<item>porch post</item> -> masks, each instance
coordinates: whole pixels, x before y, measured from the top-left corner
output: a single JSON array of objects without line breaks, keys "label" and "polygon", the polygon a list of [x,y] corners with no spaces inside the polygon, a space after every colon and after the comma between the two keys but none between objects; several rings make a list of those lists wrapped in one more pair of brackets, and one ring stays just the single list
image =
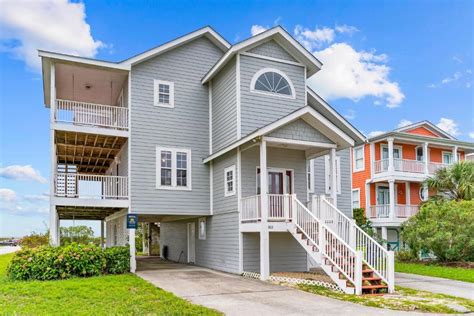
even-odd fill
[{"label": "porch post", "polygon": [[367,218],[371,218],[370,216],[371,212],[370,208],[371,206],[370,199],[371,201],[370,185],[372,185],[368,182],[366,182],[366,188],[365,193],[366,199],[365,203],[366,211],[365,209],[366,216]]},{"label": "porch post", "polygon": [[429,173],[429,166],[428,149],[428,144],[426,141],[423,145],[423,151],[424,167],[424,171],[425,175],[428,175]]},{"label": "porch post", "polygon": [[452,150],[453,162],[454,163],[458,162],[458,155],[457,157],[458,146],[454,146]]},{"label": "porch post", "polygon": [[407,181],[405,184],[406,198],[406,206],[411,205],[411,197],[410,186],[410,182]]},{"label": "porch post", "polygon": [[395,217],[395,181],[393,180],[389,180],[389,217],[392,221]]},{"label": "porch post", "polygon": [[135,236],[135,229],[128,229],[129,231],[129,236],[130,256],[130,272],[134,273],[136,270],[136,258],[135,251],[136,253]]},{"label": "porch post", "polygon": [[267,153],[266,142],[263,138],[260,144],[260,181],[261,203],[261,220],[260,243],[260,280],[267,280],[270,274],[269,253],[269,242],[268,219],[268,187],[267,178],[268,180],[267,171]]},{"label": "porch post", "polygon": [[338,207],[337,206],[337,186],[336,167],[336,149],[332,148],[330,152],[330,156],[331,176],[331,197],[333,201],[334,206]]},{"label": "porch post", "polygon": [[381,227],[381,237],[384,241],[386,247],[387,246],[388,238],[388,233],[387,228],[388,227],[385,226]]},{"label": "porch post", "polygon": [[56,209],[56,205],[52,203],[50,205],[50,224],[49,231],[50,245],[53,246],[59,246],[58,234],[59,228],[58,222],[59,223],[58,219],[58,215]]},{"label": "porch post", "polygon": [[371,143],[370,146],[370,168],[371,178],[375,177],[374,176],[375,171],[375,147],[374,143]]},{"label": "porch post", "polygon": [[104,220],[101,220],[100,231],[100,246],[101,248],[105,248],[104,245]]},{"label": "porch post", "polygon": [[148,223],[148,251],[147,255],[150,256],[152,255],[152,225],[155,225],[152,223]]},{"label": "porch post", "polygon": [[393,149],[393,145],[394,139],[390,137],[390,138],[387,139],[388,145],[388,160],[389,158],[388,169],[389,173],[393,172],[394,170],[394,164]]},{"label": "porch post", "polygon": [[54,62],[51,62],[50,83],[50,133],[51,155],[51,168],[50,191],[50,229],[49,234],[50,244],[53,246],[59,246],[59,221],[55,203],[54,202],[56,179],[55,177],[57,169],[57,164],[56,150],[54,138],[55,131],[54,130],[55,119],[56,103],[55,75],[55,66]]}]

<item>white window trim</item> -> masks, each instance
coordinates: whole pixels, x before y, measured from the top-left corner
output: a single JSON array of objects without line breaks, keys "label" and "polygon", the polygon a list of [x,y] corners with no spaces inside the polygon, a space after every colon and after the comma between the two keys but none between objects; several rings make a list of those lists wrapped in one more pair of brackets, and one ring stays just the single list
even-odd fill
[{"label": "white window trim", "polygon": [[[365,145],[360,145],[362,146],[354,147],[353,150],[353,171],[355,172],[364,171],[365,169]],[[361,149],[362,151],[362,168],[357,169],[356,166],[357,166],[356,161],[356,151],[358,150]]]},{"label": "white window trim", "polygon": [[[325,155],[325,190],[327,195],[331,194],[330,185],[331,184],[328,180],[330,165],[330,155]],[[340,157],[336,157],[336,170],[339,172],[336,174],[337,186],[337,194],[341,194],[341,180],[340,161]]]},{"label": "white window trim", "polygon": [[[394,159],[403,159],[403,147],[399,145],[393,145],[393,150],[398,149],[400,153],[400,158],[395,158],[394,156]],[[388,152],[388,144],[381,144],[380,147],[380,157],[382,161],[383,159],[383,149],[386,148]],[[386,159],[388,159],[387,157]]]},{"label": "white window trim", "polygon": [[[444,164],[445,164],[444,160],[444,156],[445,154],[449,154],[451,157],[451,164],[454,164],[454,160],[453,153],[452,151],[442,151],[442,155],[441,156],[443,165]],[[458,161],[461,161],[461,155],[458,151],[457,153],[457,157]]]},{"label": "white window trim", "polygon": [[[162,147],[156,146],[156,189],[167,190],[188,191],[192,190],[192,162],[191,149],[170,148],[166,147]],[[172,163],[171,168],[171,177],[172,177],[170,186],[166,185],[161,185],[161,151],[170,151]],[[177,186],[177,172],[176,153],[179,152],[183,152],[187,154],[187,186]]]},{"label": "white window trim", "polygon": [[[174,82],[172,82],[154,79],[154,105],[156,106],[170,108],[174,108]],[[159,100],[159,86],[160,84],[169,85],[169,103],[160,103]]]},{"label": "white window trim", "polygon": [[[424,186],[420,186],[419,190],[418,194],[419,192],[419,197],[420,201],[425,202],[428,200],[429,196],[429,190],[425,187]],[[424,198],[423,200],[422,193],[425,189],[427,195],[425,199]]]},{"label": "white window trim", "polygon": [[[424,149],[422,145],[419,145],[415,147],[415,160],[419,162],[424,162],[426,158],[425,156],[426,154],[424,151]],[[423,158],[422,160],[418,160],[418,154],[417,156],[418,149],[419,149],[421,148],[423,153],[422,158]]]},{"label": "white window trim", "polygon": [[356,189],[352,189],[351,200],[351,204],[353,209],[355,208],[354,205],[354,201],[353,197],[354,192],[357,192],[358,196],[359,196],[358,201],[359,206],[356,208],[360,208],[361,206],[361,201],[360,188],[354,188]]},{"label": "white window trim", "polygon": [[[235,165],[233,165],[224,169],[224,193],[225,197],[232,196],[236,194],[236,169]],[[227,182],[227,172],[228,172],[231,171],[233,176],[232,179],[232,186],[233,190],[232,191],[228,191]]]},{"label": "white window trim", "polygon": [[[310,193],[314,193],[315,191],[314,186],[315,182],[314,175],[314,159],[310,159],[309,162],[309,171],[310,179],[309,188],[308,192]],[[308,174],[308,169],[307,172]]]},{"label": "white window trim", "polygon": [[[273,68],[264,68],[256,72],[252,78],[250,85],[250,90],[252,93],[256,93],[280,98],[295,99],[296,98],[296,94],[293,83],[292,82],[288,76],[283,72],[277,69]],[[273,72],[277,73],[283,77],[288,83],[290,87],[291,93],[291,95],[286,95],[277,93],[261,91],[254,88],[258,78],[264,73],[266,73],[267,72]]]},{"label": "white window trim", "polygon": [[[206,240],[206,233],[207,227],[206,218],[204,217],[202,217],[198,219],[198,236],[199,240]],[[201,223],[204,223],[204,229],[202,232],[201,229]]]}]

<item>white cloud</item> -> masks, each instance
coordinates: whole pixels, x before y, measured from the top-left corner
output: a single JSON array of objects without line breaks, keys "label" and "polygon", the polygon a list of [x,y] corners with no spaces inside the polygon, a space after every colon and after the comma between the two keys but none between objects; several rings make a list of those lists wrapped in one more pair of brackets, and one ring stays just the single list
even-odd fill
[{"label": "white cloud", "polygon": [[447,118],[441,118],[439,122],[436,124],[439,128],[443,130],[449,134],[453,136],[456,136],[460,134],[459,130],[458,125],[454,120]]},{"label": "white cloud", "polygon": [[474,132],[470,132],[468,135],[469,135],[469,138],[474,139]]},{"label": "white cloud", "polygon": [[41,195],[26,195],[24,196],[24,200],[31,202],[49,202],[49,194],[45,193]]},{"label": "white cloud", "polygon": [[385,133],[384,131],[371,131],[373,132],[369,132],[367,136],[368,138],[372,138],[373,137],[378,136]]},{"label": "white cloud", "polygon": [[300,25],[297,25],[294,30],[294,33],[296,37],[308,50],[313,51],[313,50],[322,47],[320,46],[326,43],[327,44],[334,42],[335,33],[334,29],[326,27],[320,28],[315,28],[313,31]]},{"label": "white cloud", "polygon": [[387,107],[392,108],[397,107],[401,104],[405,97],[400,88],[398,83],[390,80],[389,76],[391,69],[385,63],[388,57],[384,54],[377,55],[375,52],[357,51],[347,43],[335,43],[328,47],[319,51],[314,51],[314,55],[323,62],[322,70],[310,79],[309,82],[313,89],[327,99],[347,98],[356,101],[369,96],[377,98],[379,102],[384,101]]},{"label": "white cloud", "polygon": [[17,197],[16,192],[10,189],[4,188],[0,188],[0,201],[5,202],[7,203],[16,201],[17,199]]},{"label": "white cloud", "polygon": [[10,179],[23,181],[27,180],[31,180],[36,181],[41,183],[45,183],[48,181],[43,177],[42,177],[39,171],[35,169],[30,165],[23,165],[25,166],[17,165],[12,165],[0,169],[0,177]]},{"label": "white cloud", "polygon": [[397,127],[400,128],[413,124],[413,122],[409,120],[405,119],[403,119],[398,123]]},{"label": "white cloud", "polygon": [[[439,83],[432,83],[427,86],[430,88],[437,88],[443,85],[449,84],[450,83],[455,82],[462,78],[463,76],[462,72],[458,71],[452,74],[452,75],[442,79]],[[468,74],[470,74],[470,70],[466,70],[467,75]]]},{"label": "white cloud", "polygon": [[85,57],[95,57],[99,48],[106,47],[102,42],[93,38],[90,26],[86,21],[85,6],[83,2],[71,3],[66,0],[43,0],[39,1],[23,0],[2,0],[0,14],[0,49],[12,53],[15,57],[25,61],[28,66],[36,70],[40,69],[40,60],[37,55],[37,49],[48,50]]},{"label": "white cloud", "polygon": [[45,195],[18,196],[16,192],[10,189],[6,188],[0,188],[0,212],[8,212],[13,214],[28,215],[39,213],[42,214],[49,212],[49,208],[48,204],[49,198],[45,199],[42,197]]},{"label": "white cloud", "polygon": [[256,25],[252,25],[251,30],[251,35],[254,36],[261,33],[265,31],[269,28],[268,26]]},{"label": "white cloud", "polygon": [[359,29],[353,26],[345,25],[345,24],[343,25],[336,25],[335,28],[336,32],[340,33],[345,34],[351,35],[359,31]]}]

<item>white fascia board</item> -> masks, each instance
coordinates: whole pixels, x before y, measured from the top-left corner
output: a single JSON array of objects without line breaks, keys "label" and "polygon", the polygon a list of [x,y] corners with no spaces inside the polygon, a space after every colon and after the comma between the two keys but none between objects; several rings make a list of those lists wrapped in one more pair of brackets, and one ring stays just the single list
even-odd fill
[{"label": "white fascia board", "polygon": [[310,95],[314,98],[321,104],[333,115],[342,123],[359,137],[360,141],[364,142],[366,139],[366,137],[354,127],[336,111],[322,98],[317,94],[308,86],[307,85],[307,90]]},{"label": "white fascia board", "polygon": [[275,34],[279,34],[287,40],[300,53],[312,63],[319,69],[322,67],[322,63],[313,55],[309,52],[298,42],[293,38],[282,28],[278,26],[254,36],[235,45],[230,48],[202,79],[200,83],[205,84],[209,80],[231,59],[235,53],[266,39],[266,38],[274,36]]},{"label": "white fascia board", "polygon": [[267,141],[269,143],[275,143],[292,145],[296,145],[312,147],[325,148],[337,148],[336,144],[317,142],[308,141],[300,140],[288,139],[276,137],[272,137],[264,136],[263,139]]},{"label": "white fascia board", "polygon": [[118,70],[129,71],[130,69],[130,65],[116,63],[92,59],[81,57],[51,52],[46,51],[38,50],[38,55],[43,58],[47,58],[51,59],[75,63],[79,63],[85,65],[94,66],[112,69]]},{"label": "white fascia board", "polygon": [[285,117],[266,126],[243,138],[229,146],[204,159],[202,163],[206,163],[235,148],[251,140],[256,137],[264,135],[306,114],[310,114],[317,120],[340,137],[343,140],[347,142],[350,146],[354,146],[354,141],[346,134],[336,126],[315,110],[308,106],[307,106],[292,113]]},{"label": "white fascia board", "polygon": [[430,122],[425,120],[426,121],[422,121],[399,128],[394,130],[394,132],[402,132],[416,128],[421,126],[426,125],[426,128],[430,129],[434,132],[444,136],[452,140],[456,140],[456,138],[441,129],[434,124]]},{"label": "white fascia board", "polygon": [[180,46],[189,42],[199,37],[209,34],[210,39],[218,46],[221,50],[226,51],[230,48],[230,44],[221,36],[210,27],[206,27],[183,36],[166,43],[148,51],[125,60],[120,63],[126,65],[134,65],[149,59],[157,55]]}]

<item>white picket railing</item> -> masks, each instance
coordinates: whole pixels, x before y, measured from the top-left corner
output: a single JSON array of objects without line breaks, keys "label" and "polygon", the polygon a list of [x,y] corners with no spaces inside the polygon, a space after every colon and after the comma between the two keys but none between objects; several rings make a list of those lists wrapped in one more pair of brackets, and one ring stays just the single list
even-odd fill
[{"label": "white picket railing", "polygon": [[54,179],[55,196],[59,197],[76,198],[101,199],[128,199],[128,177],[122,176],[93,175],[76,173],[57,173]]},{"label": "white picket railing", "polygon": [[56,122],[69,123],[76,125],[84,125],[89,126],[111,128],[123,130],[127,130],[129,128],[128,115],[128,108],[122,107],[98,104],[74,101],[69,100],[57,99],[56,102],[55,118]]},{"label": "white picket railing", "polygon": [[449,164],[440,163],[430,162],[428,165],[428,172],[431,174],[433,174],[439,169],[449,166]]},{"label": "white picket railing", "polygon": [[390,205],[388,204],[384,204],[380,205],[374,205],[370,206],[370,218],[389,218],[390,216]]},{"label": "white picket railing", "polygon": [[424,162],[415,160],[401,159],[395,159],[394,157],[394,170],[397,171],[403,172],[418,173],[424,173],[425,169]]},{"label": "white picket railing", "polygon": [[379,173],[383,172],[388,171],[389,160],[387,159],[384,159],[380,160],[374,161],[374,173]]},{"label": "white picket railing", "polygon": [[398,204],[396,205],[395,206],[395,216],[398,218],[408,218],[415,215],[417,212],[418,214],[419,206],[417,205],[408,205]]},{"label": "white picket railing", "polygon": [[318,218],[325,222],[327,217],[332,222],[329,226],[334,228],[336,233],[340,236],[342,240],[356,250],[363,252],[363,261],[381,278],[388,284],[389,292],[393,292],[394,288],[394,261],[393,252],[388,251],[381,245],[365,232],[351,219],[344,214],[336,207],[327,201],[324,196],[320,196],[317,201],[313,199],[313,207],[316,217],[318,213],[316,205],[319,201],[320,217]]},{"label": "white picket railing", "polygon": [[294,203],[293,222],[296,226],[310,241],[322,255],[322,260],[327,259],[345,276],[347,280],[353,284],[357,293],[360,294],[362,287],[362,261],[358,262],[356,250],[347,243],[319,219],[298,200],[293,196]]},{"label": "white picket railing", "polygon": [[261,219],[261,202],[260,195],[255,195],[253,196],[245,197],[241,199],[241,221],[257,221]]},{"label": "white picket railing", "polygon": [[292,215],[292,194],[268,194],[268,205],[269,209],[268,220],[287,220],[291,219]]}]

